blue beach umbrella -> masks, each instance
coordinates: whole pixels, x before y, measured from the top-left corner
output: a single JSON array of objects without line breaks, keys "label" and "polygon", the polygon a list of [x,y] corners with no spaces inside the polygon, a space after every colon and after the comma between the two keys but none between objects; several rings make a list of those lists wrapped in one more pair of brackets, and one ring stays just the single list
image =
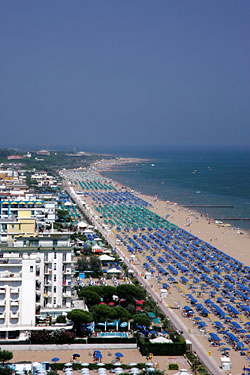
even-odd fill
[{"label": "blue beach umbrella", "polygon": [[123,357],[123,354],[119,352],[115,353],[115,355],[118,359],[119,358]]},{"label": "blue beach umbrella", "polygon": [[51,359],[52,362],[56,362],[60,360],[58,357],[55,357]]}]

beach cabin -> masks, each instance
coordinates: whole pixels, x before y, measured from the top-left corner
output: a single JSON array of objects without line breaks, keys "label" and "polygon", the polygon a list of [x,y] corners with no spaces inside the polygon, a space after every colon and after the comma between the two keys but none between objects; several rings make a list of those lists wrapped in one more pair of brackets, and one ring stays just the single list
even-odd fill
[{"label": "beach cabin", "polygon": [[161,297],[162,298],[166,298],[168,294],[168,291],[165,289],[160,289]]}]

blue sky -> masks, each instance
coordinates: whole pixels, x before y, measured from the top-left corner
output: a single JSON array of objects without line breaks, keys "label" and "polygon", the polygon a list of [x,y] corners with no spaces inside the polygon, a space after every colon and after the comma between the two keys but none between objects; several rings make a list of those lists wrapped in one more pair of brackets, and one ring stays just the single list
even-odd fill
[{"label": "blue sky", "polygon": [[81,145],[91,147],[121,145],[158,146],[250,146],[249,66],[250,4],[248,0],[235,1],[227,0],[208,1],[128,0],[124,1],[110,0],[78,0],[8,1],[0,1],[0,103],[1,145],[43,144],[64,145]]}]

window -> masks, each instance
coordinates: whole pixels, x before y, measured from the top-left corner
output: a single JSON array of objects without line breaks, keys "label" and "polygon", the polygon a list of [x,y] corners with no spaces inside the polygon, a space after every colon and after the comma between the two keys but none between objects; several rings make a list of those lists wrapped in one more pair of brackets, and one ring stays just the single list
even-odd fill
[{"label": "window", "polygon": [[[57,240],[53,240],[53,247],[56,247],[58,245],[58,241]],[[55,254],[56,254],[56,253],[55,252]]]},{"label": "window", "polygon": [[54,304],[56,304],[56,297],[54,297]]},{"label": "window", "polygon": [[54,270],[56,270],[56,262],[54,265]]},{"label": "window", "polygon": [[[54,253],[54,259],[58,258],[57,257],[57,253],[55,251]],[[53,241],[53,247],[54,245],[54,239]]]},{"label": "window", "polygon": [[54,281],[56,281],[56,275],[54,275]]},{"label": "window", "polygon": [[12,223],[12,229],[16,228],[15,227],[14,223],[13,225]]},{"label": "window", "polygon": [[33,266],[30,266],[30,272],[33,272]]},{"label": "window", "polygon": [[56,287],[54,287],[54,293],[56,293]]}]

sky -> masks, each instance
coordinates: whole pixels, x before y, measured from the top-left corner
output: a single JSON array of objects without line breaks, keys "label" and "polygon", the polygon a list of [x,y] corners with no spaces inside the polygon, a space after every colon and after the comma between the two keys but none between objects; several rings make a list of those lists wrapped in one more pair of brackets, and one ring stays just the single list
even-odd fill
[{"label": "sky", "polygon": [[0,146],[49,145],[90,148],[129,146],[220,146],[250,147],[250,50],[249,46],[250,24],[250,0],[211,0],[207,1],[193,0],[89,0],[41,0],[1,0],[0,8]]}]

